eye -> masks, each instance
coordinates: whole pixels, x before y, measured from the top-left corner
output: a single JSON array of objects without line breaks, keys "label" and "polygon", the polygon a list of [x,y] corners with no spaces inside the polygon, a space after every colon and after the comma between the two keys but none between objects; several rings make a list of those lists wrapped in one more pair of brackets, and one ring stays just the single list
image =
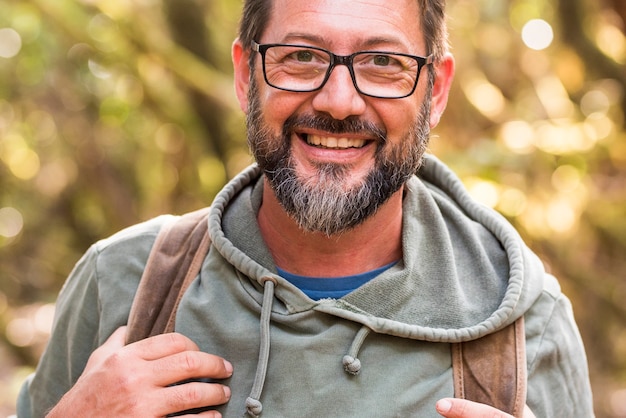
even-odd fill
[{"label": "eye", "polygon": [[386,55],[377,55],[373,57],[372,61],[374,65],[381,66],[387,66],[391,64],[391,63],[392,58]]},{"label": "eye", "polygon": [[286,62],[290,61],[300,63],[310,63],[316,60],[315,54],[311,50],[301,49],[299,50],[294,50],[286,54],[283,60]]},{"label": "eye", "polygon": [[298,51],[297,51],[292,54],[293,58],[300,62],[309,62],[313,61],[314,57],[313,53],[311,51],[305,50],[300,50]]}]

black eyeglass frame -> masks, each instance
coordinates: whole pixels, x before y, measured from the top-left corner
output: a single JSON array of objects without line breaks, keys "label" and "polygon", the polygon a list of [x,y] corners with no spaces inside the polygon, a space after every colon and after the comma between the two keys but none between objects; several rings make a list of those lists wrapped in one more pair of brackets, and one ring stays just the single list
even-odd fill
[{"label": "black eyeglass frame", "polygon": [[[417,86],[422,69],[426,66],[434,63],[434,58],[433,54],[425,57],[408,54],[386,51],[366,50],[368,51],[358,51],[352,54],[345,56],[335,54],[332,52],[323,48],[306,45],[273,43],[267,44],[260,44],[253,40],[251,43],[251,49],[256,52],[260,53],[262,60],[263,75],[266,83],[270,86],[277,89],[285,91],[306,93],[321,90],[329,79],[333,69],[339,65],[344,65],[348,68],[354,87],[358,93],[369,97],[387,99],[400,99],[410,96],[414,93]],[[267,50],[273,47],[300,47],[320,51],[329,55],[330,61],[324,79],[318,87],[312,89],[302,90],[296,90],[277,86],[273,84],[268,80],[266,71],[265,60]],[[381,96],[369,94],[362,91],[358,86],[353,66],[353,61],[355,57],[366,53],[373,54],[384,54],[401,56],[411,58],[417,62],[418,68],[413,87],[407,94],[400,96]]]}]

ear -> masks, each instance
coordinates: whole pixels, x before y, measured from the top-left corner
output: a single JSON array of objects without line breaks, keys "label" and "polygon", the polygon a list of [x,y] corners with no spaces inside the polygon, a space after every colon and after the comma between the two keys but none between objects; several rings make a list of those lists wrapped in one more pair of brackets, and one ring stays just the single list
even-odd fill
[{"label": "ear", "polygon": [[242,44],[239,38],[237,38],[232,45],[231,53],[234,70],[234,81],[235,91],[241,108],[244,113],[248,114],[248,93],[250,81],[250,68],[248,63],[250,52],[249,48],[245,48]]},{"label": "ear", "polygon": [[435,80],[433,88],[432,95],[430,118],[430,127],[433,128],[438,124],[445,109],[448,101],[448,97],[455,71],[455,62],[452,54],[446,53],[442,59],[435,63]]}]

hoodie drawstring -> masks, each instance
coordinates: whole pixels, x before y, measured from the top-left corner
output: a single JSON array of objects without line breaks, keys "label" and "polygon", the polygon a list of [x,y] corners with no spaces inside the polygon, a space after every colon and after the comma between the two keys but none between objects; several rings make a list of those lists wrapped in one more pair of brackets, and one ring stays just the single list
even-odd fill
[{"label": "hoodie drawstring", "polygon": [[347,355],[343,356],[343,363],[344,369],[348,374],[356,375],[360,372],[361,368],[361,361],[357,358],[359,351],[370,332],[370,329],[364,326],[358,331]]},{"label": "hoodie drawstring", "polygon": [[260,342],[259,355],[255,377],[252,389],[250,394],[246,401],[246,412],[250,417],[258,418],[262,411],[262,406],[260,399],[265,381],[269,358],[270,348],[270,321],[274,295],[274,291],[276,284],[275,280],[271,278],[262,278],[261,282],[264,288],[263,301],[261,309],[260,324]]},{"label": "hoodie drawstring", "polygon": [[[274,279],[268,277],[260,280],[264,288],[260,319],[260,343],[257,367],[252,389],[246,401],[246,414],[251,417],[256,418],[260,417],[263,408],[260,399],[266,378],[269,360],[270,346],[270,321],[276,283]],[[357,356],[365,340],[371,331],[368,327],[362,326],[356,335],[349,350],[348,354],[343,357],[343,365],[346,372],[356,376],[361,371],[361,363]]]}]

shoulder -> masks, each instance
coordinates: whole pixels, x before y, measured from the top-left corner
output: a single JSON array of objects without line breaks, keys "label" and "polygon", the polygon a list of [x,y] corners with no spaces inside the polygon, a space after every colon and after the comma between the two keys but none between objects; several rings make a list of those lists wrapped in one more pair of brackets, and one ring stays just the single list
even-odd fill
[{"label": "shoulder", "polygon": [[135,260],[134,264],[144,265],[150,251],[163,224],[174,216],[168,215],[163,215],[141,223],[131,226],[95,243],[87,250],[76,264],[61,291],[61,298],[68,288],[80,283],[92,282],[97,283],[100,279],[101,273],[112,272],[119,273],[130,260]]},{"label": "shoulder", "polygon": [[96,274],[100,276],[107,271],[115,271],[125,266],[143,269],[156,238],[163,225],[178,217],[173,215],[162,215],[123,229],[107,238],[101,240],[93,244],[86,253],[85,258],[90,259],[93,264],[95,264]]},{"label": "shoulder", "polygon": [[543,287],[532,305],[525,313],[527,342],[527,351],[529,355],[529,367],[536,361],[540,361],[542,355],[548,354],[544,351],[554,349],[558,351],[568,350],[572,344],[577,345],[581,343],[574,317],[572,306],[566,295],[562,293],[560,286],[556,278],[544,272],[543,279]]},{"label": "shoulder", "polygon": [[126,323],[131,306],[149,256],[157,236],[163,225],[178,217],[170,215],[163,215],[126,228],[92,245],[66,282],[64,289],[59,299],[60,307],[68,310],[67,315],[73,316],[72,310],[80,311],[82,316],[91,316],[92,326],[98,330],[98,343],[102,343],[116,328]]},{"label": "shoulder", "polygon": [[106,289],[122,287],[128,287],[132,290],[137,285],[147,262],[148,257],[158,234],[163,225],[177,217],[170,215],[163,215],[124,229],[107,238],[97,242],[88,250],[86,258],[91,259],[91,268],[98,283],[98,287],[101,291]]},{"label": "shoulder", "polygon": [[557,416],[588,417],[593,416],[593,404],[586,356],[582,339],[575,321],[571,303],[561,291],[555,278],[546,274],[545,285],[542,293],[525,316],[526,334],[526,347],[528,366],[528,404],[538,416]]},{"label": "shoulder", "polygon": [[128,227],[110,236],[95,243],[92,247],[91,251],[100,254],[104,254],[111,253],[129,246],[134,246],[141,244],[151,247],[158,233],[163,225],[177,216],[172,215],[162,215]]}]

